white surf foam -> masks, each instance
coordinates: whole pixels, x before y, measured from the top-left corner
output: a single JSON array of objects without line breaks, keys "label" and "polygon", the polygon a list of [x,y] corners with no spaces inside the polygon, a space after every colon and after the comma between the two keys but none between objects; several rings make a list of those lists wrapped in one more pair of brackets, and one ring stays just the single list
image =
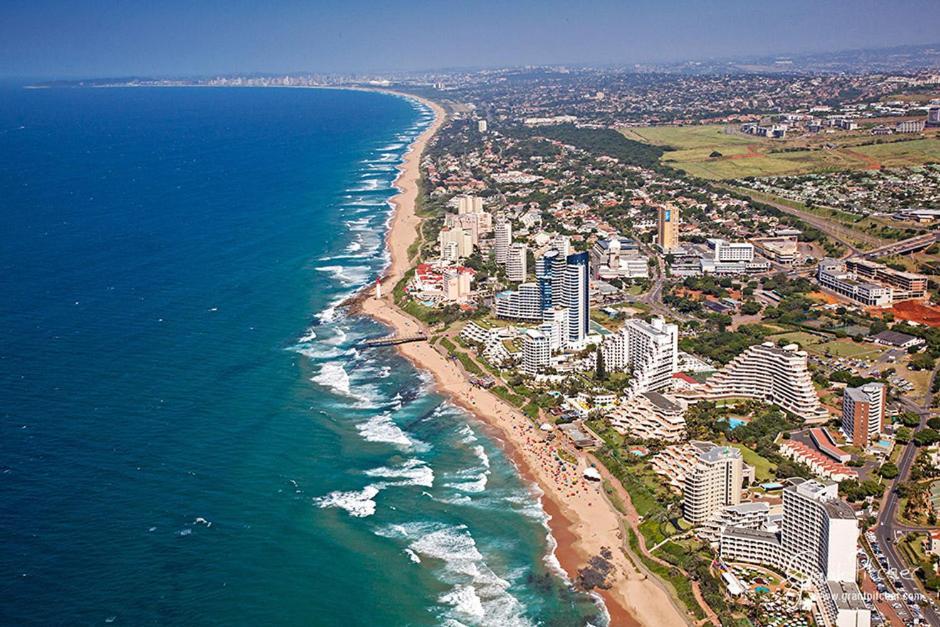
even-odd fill
[{"label": "white surf foam", "polygon": [[427,449],[426,445],[409,437],[399,426],[392,421],[390,414],[382,413],[374,416],[367,421],[356,426],[360,434],[366,441],[392,444],[405,450],[418,449]]},{"label": "white surf foam", "polygon": [[480,473],[466,478],[459,481],[453,481],[445,484],[446,487],[468,493],[480,493],[485,490],[488,480],[488,473]]},{"label": "white surf foam", "polygon": [[388,479],[400,479],[393,484],[395,485],[414,485],[432,488],[434,479],[433,469],[427,465],[424,461],[417,459],[409,459],[400,466],[394,467],[381,467],[369,470],[365,472],[366,476]]},{"label": "white surf foam", "polygon": [[478,439],[468,424],[464,424],[457,433],[461,436],[460,440],[462,444],[471,444],[479,440]]},{"label": "white surf foam", "polygon": [[331,274],[336,279],[345,286],[362,285],[368,280],[372,271],[371,267],[365,266],[328,265],[316,268],[319,271]]},{"label": "white surf foam", "polygon": [[484,468],[489,469],[490,467],[490,460],[484,449],[482,445],[475,445],[473,448],[474,453],[478,458],[481,462]]},{"label": "white surf foam", "polygon": [[444,618],[479,625],[507,626],[528,625],[522,606],[508,591],[511,584],[490,569],[467,528],[463,525],[430,527],[420,524],[416,526],[403,525],[399,526],[412,541],[408,547],[421,557],[442,562],[441,580],[453,586],[451,590],[439,597],[439,601],[448,607]]},{"label": "white surf foam", "polygon": [[320,372],[312,378],[313,381],[336,392],[338,392],[348,396],[352,396],[350,389],[350,382],[349,377],[343,365],[333,362],[328,362],[323,365]]},{"label": "white surf foam", "polygon": [[374,498],[385,486],[381,483],[369,485],[358,491],[334,491],[323,497],[319,497],[313,500],[320,508],[339,508],[344,510],[354,517],[367,517],[373,515],[376,510],[376,503]]}]

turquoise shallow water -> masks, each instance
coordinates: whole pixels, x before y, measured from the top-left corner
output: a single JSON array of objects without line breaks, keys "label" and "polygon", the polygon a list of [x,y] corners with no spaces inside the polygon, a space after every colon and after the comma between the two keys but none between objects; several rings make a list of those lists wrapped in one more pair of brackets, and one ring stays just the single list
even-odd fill
[{"label": "turquoise shallow water", "polygon": [[382,244],[395,165],[430,114],[406,100],[374,94],[312,90],[165,89],[29,90],[0,87],[0,324],[0,619],[4,623],[420,625],[424,624],[569,625],[603,622],[591,598],[572,592],[551,566],[543,514],[535,496],[493,442],[470,418],[432,392],[427,378],[389,350],[357,351],[355,341],[386,332],[372,321],[345,317],[334,304],[379,273],[385,261]]}]

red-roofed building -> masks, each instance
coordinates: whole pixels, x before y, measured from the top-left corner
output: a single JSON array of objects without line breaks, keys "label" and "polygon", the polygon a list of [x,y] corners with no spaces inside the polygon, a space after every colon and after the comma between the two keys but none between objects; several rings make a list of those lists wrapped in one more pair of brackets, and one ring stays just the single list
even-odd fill
[{"label": "red-roofed building", "polygon": [[808,466],[815,475],[838,482],[848,479],[858,479],[858,473],[855,469],[834,461],[827,456],[802,442],[795,440],[783,440],[780,445],[780,451],[783,456]]}]

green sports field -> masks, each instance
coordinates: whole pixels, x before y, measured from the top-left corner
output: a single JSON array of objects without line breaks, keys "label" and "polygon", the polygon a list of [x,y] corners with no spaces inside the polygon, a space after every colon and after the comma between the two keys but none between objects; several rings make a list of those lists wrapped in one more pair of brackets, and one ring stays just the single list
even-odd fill
[{"label": "green sports field", "polygon": [[[902,141],[892,138],[880,144],[858,145],[873,140],[868,134],[845,135],[837,139],[827,136],[774,140],[742,134],[736,131],[737,126],[713,125],[685,126],[633,127],[621,129],[628,138],[673,149],[665,151],[660,161],[694,176],[710,179],[728,179],[887,167],[913,166],[940,161],[940,139],[934,134],[920,140]],[[717,152],[721,156],[711,156]]]}]

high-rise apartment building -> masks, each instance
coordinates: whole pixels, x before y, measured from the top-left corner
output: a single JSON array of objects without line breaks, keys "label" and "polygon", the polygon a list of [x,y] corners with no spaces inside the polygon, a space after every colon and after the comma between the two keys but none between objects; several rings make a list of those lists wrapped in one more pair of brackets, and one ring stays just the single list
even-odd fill
[{"label": "high-rise apartment building", "polygon": [[521,283],[516,290],[508,290],[495,295],[495,314],[497,318],[533,322],[541,322],[543,318],[539,289],[537,283]]},{"label": "high-rise apartment building", "polygon": [[568,257],[571,252],[570,247],[570,239],[568,236],[558,233],[554,238],[554,249],[558,251],[559,255],[564,259]]},{"label": "high-rise apartment building", "polygon": [[815,569],[827,580],[855,582],[856,574],[856,555],[858,535],[858,523],[854,512],[849,505],[838,497],[838,484],[833,483],[825,484],[810,480],[802,481],[791,479],[792,485],[783,491],[784,516],[781,527],[781,541],[787,554],[794,563],[811,572]]},{"label": "high-rise apartment building", "polygon": [[698,458],[692,469],[686,476],[683,491],[683,516],[693,524],[701,524],[723,507],[740,504],[743,468],[742,454],[739,449],[728,446],[721,446],[708,442],[692,442]]},{"label": "high-rise apartment building", "polygon": [[442,258],[448,259],[455,252],[449,248],[449,243],[456,243],[456,253],[458,258],[464,258],[473,254],[473,242],[471,233],[465,229],[455,227],[447,229],[442,229],[439,234],[439,244]]},{"label": "high-rise apartment building", "polygon": [[686,408],[682,401],[656,392],[645,392],[634,396],[627,401],[619,404],[610,411],[606,417],[611,426],[619,433],[644,440],[658,440],[664,442],[679,442],[686,434],[684,415]]},{"label": "high-rise apartment building", "polygon": [[[535,265],[536,280],[539,286],[543,311],[561,304],[561,286],[563,259],[556,250],[550,250],[536,260]],[[556,281],[559,286],[556,291]]]},{"label": "high-rise apartment building", "polygon": [[543,309],[543,321],[538,329],[550,339],[551,350],[562,350],[567,346],[568,332],[568,314],[567,309],[560,307],[551,307],[548,309]]},{"label": "high-rise apartment building", "polygon": [[512,241],[512,226],[510,222],[504,218],[498,218],[495,228],[495,234],[494,249],[495,261],[499,264],[506,264],[508,258],[508,254]]},{"label": "high-rise apartment building", "polygon": [[483,213],[483,203],[482,198],[477,196],[466,195],[457,197],[457,207],[459,215],[466,214],[476,214]]},{"label": "high-rise apartment building", "polygon": [[648,322],[638,318],[627,320],[619,331],[607,337],[601,346],[606,366],[610,371],[632,370],[631,393],[634,395],[652,391],[661,391],[671,387],[673,374],[678,371],[678,327],[674,324],[668,324],[660,316]]},{"label": "high-rise apartment building", "polygon": [[842,431],[853,446],[865,449],[872,440],[877,438],[882,431],[885,413],[886,394],[884,383],[871,382],[858,387],[847,387],[844,391],[842,411]]},{"label": "high-rise apartment building", "polygon": [[669,252],[678,248],[679,244],[679,208],[668,202],[667,204],[659,206],[658,210],[657,233],[657,243],[660,249],[664,252]]},{"label": "high-rise apartment building", "polygon": [[522,371],[529,376],[534,376],[550,364],[551,348],[551,339],[540,331],[529,329],[523,337]]},{"label": "high-rise apartment building", "polygon": [[784,572],[799,572],[818,581],[856,582],[856,553],[859,530],[855,513],[849,505],[838,497],[838,484],[791,477],[783,491],[783,515],[779,532],[752,530],[741,530],[730,526],[721,534],[721,555],[724,560],[766,564]]},{"label": "high-rise apartment building", "polygon": [[564,269],[564,279],[562,287],[564,305],[568,313],[568,341],[573,344],[581,344],[588,335],[590,319],[589,314],[589,276],[590,272],[589,263],[589,256],[587,252],[568,255]]},{"label": "high-rise apartment building", "polygon": [[519,242],[511,244],[507,255],[506,268],[508,280],[515,282],[522,282],[526,280],[527,274],[527,247],[524,243]]}]

